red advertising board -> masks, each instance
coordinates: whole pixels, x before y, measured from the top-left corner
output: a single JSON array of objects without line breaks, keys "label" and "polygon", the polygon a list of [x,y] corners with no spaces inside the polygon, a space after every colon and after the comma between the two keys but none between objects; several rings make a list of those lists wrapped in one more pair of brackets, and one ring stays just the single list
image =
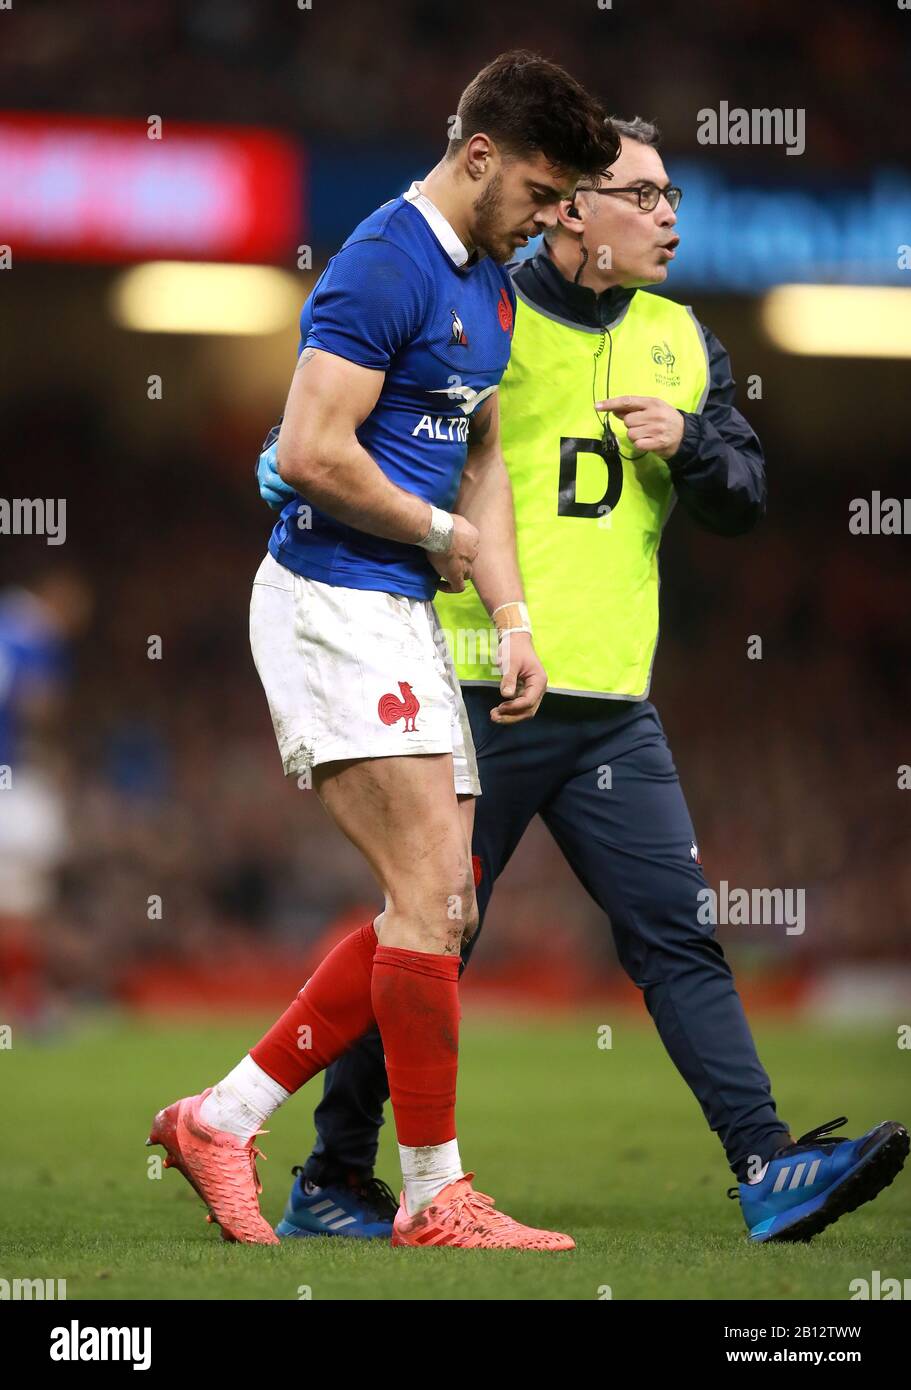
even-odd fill
[{"label": "red advertising board", "polygon": [[303,192],[304,153],[298,143],[284,135],[257,128],[161,121],[161,138],[149,138],[157,129],[147,121],[0,112],[0,243],[11,245],[13,257],[52,260],[127,262],[155,258],[227,261],[287,261],[296,245],[306,238]]}]

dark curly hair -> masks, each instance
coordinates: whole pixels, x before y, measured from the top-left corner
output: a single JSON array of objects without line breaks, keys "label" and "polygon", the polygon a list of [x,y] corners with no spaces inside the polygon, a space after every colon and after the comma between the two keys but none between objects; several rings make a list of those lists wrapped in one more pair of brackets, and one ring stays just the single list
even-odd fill
[{"label": "dark curly hair", "polygon": [[451,158],[474,134],[483,133],[492,138],[505,154],[522,158],[540,151],[551,164],[589,177],[600,173],[617,158],[620,142],[601,104],[562,67],[523,49],[500,54],[474,77],[462,94],[457,108],[458,138],[451,140],[447,154]]}]

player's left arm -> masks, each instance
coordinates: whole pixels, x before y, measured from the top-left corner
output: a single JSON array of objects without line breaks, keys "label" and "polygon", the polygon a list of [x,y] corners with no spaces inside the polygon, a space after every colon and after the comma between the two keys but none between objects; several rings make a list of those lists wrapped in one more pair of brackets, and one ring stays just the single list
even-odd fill
[{"label": "player's left arm", "polygon": [[700,526],[724,537],[748,533],[765,514],[767,490],[763,451],[756,434],[735,405],[735,385],[728,353],[712,332],[701,325],[709,358],[709,388],[702,412],[682,412],[661,399],[648,397],[623,397],[597,403],[598,410],[607,409],[621,417],[627,426],[630,442],[638,449],[654,452],[666,460],[681,504]]},{"label": "player's left arm", "polygon": [[491,711],[491,719],[498,723],[513,723],[533,717],[546,690],[547,676],[534,650],[531,633],[514,630],[523,625],[517,605],[524,602],[524,592],[517,558],[515,520],[511,485],[502,452],[499,427],[499,395],[497,391],[470,417],[467,456],[455,509],[475,525],[480,533],[480,548],[472,570],[472,583],[498,629],[505,634],[498,645],[502,677],[499,689],[504,701]]}]

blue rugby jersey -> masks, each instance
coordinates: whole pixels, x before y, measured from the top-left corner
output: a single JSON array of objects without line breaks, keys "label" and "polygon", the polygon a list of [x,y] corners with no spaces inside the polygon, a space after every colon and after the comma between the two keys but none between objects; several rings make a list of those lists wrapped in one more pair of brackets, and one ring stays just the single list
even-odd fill
[{"label": "blue rugby jersey", "polygon": [[[374,410],[357,430],[357,438],[389,480],[434,505],[451,511],[457,494],[466,457],[469,415],[496,389],[508,362],[516,300],[507,270],[486,257],[468,266],[467,254],[450,225],[414,185],[408,193],[380,207],[355,229],[320,277],[301,313],[301,350],[308,345],[387,374]],[[420,547],[376,537],[335,520],[298,495],[283,510],[268,544],[274,559],[295,572],[326,583],[429,599],[436,592],[438,576]]]},{"label": "blue rugby jersey", "polygon": [[0,591],[0,765],[11,766],[22,756],[23,724],[30,701],[42,695],[53,694],[63,686],[69,673],[67,646],[55,629],[45,605],[28,590],[11,587]]}]

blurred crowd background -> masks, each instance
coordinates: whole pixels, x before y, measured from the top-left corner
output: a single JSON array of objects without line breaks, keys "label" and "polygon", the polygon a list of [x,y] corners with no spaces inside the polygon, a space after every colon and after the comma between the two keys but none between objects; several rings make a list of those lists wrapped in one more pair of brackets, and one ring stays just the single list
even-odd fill
[{"label": "blurred crowd background", "polygon": [[[373,882],[307,791],[283,780],[270,722],[247,642],[249,587],[274,519],[258,498],[253,471],[261,440],[281,409],[298,342],[293,324],[263,345],[128,334],[105,321],[108,268],[41,263],[17,267],[4,331],[17,366],[0,381],[7,426],[5,493],[67,499],[67,544],[54,548],[35,536],[0,539],[0,761],[23,774],[0,798],[0,993],[27,1014],[51,998],[138,998],[143,976],[167,966],[211,975],[232,964],[244,972],[312,950],[345,914],[378,907]],[[907,494],[907,377],[896,363],[788,359],[769,351],[749,297],[692,295],[695,309],[731,349],[736,377],[762,370],[762,399],[739,402],[764,441],[770,478],[770,516],[750,538],[732,542],[706,536],[678,511],[662,545],[662,630],[653,689],[688,797],[710,883],[807,889],[807,931],[800,937],[769,926],[719,929],[736,966],[799,976],[837,965],[906,962],[911,896],[910,792],[899,789],[899,766],[911,762],[907,537],[852,537],[847,525],[851,497]],[[264,123],[312,143],[311,158],[339,159],[339,180],[356,180],[360,150],[393,143],[432,163],[460,88],[489,56],[520,43],[561,61],[623,113],[656,117],[666,133],[666,155],[696,153],[694,110],[724,98],[742,106],[803,105],[814,177],[833,167],[849,180],[871,160],[905,161],[908,135],[894,108],[911,77],[908,36],[896,43],[895,13],[842,2],[809,9],[774,0],[597,8],[594,2],[548,6],[313,1],[313,13],[253,0],[17,6],[15,43],[0,44],[0,83],[7,108]],[[618,977],[608,924],[567,870],[542,826],[535,824],[496,891],[472,972],[480,981],[533,972],[563,998]],[[165,403],[146,399],[149,371],[163,373]],[[762,660],[747,658],[749,636],[762,636]],[[803,161],[782,159],[791,179],[806,173]],[[315,273],[335,248],[315,246]],[[710,156],[736,162],[743,153],[727,148]]]},{"label": "blurred crowd background", "polygon": [[[663,0],[647,3],[562,0],[560,4],[529,5],[526,0],[466,0],[450,7],[431,0],[314,0],[298,7],[290,0],[129,0],[83,0],[69,7],[52,0],[33,0],[16,15],[15,42],[0,46],[0,82],[6,105],[90,112],[160,112],[187,119],[260,121],[315,135],[355,139],[369,144],[441,138],[456,95],[479,67],[478,57],[520,46],[555,57],[617,109],[657,113],[682,152],[698,149],[693,112],[724,97],[745,108],[778,105],[806,108],[809,140],[820,163],[844,167],[882,157],[908,157],[907,131],[897,107],[911,80],[911,59],[904,17],[894,4],[870,5],[844,0],[809,7],[789,0],[728,0]],[[775,82],[775,103],[769,103],[769,75]],[[721,153],[736,161],[736,148]]]}]

